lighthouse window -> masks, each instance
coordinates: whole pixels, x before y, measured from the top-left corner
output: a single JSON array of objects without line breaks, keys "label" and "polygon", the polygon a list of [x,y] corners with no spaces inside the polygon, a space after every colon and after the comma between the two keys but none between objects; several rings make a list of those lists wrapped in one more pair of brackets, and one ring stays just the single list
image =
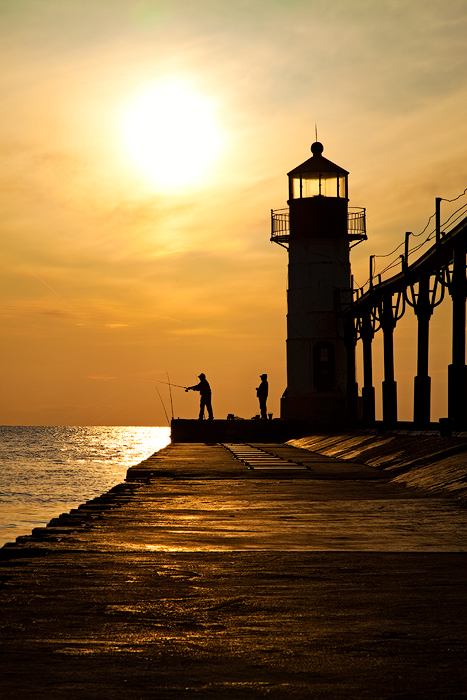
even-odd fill
[{"label": "lighthouse window", "polygon": [[292,198],[295,199],[300,199],[301,197],[301,179],[300,177],[298,178],[293,178],[292,181]]},{"label": "lighthouse window", "polygon": [[291,178],[291,197],[294,199],[309,198],[317,196],[347,198],[347,185],[345,176],[341,176],[336,172],[314,172],[312,173],[302,173],[297,177]]},{"label": "lighthouse window", "polygon": [[338,179],[338,192],[337,196],[343,198],[347,198],[347,188],[346,177],[341,175]]},{"label": "lighthouse window", "polygon": [[314,343],[313,350],[313,383],[315,390],[324,392],[333,390],[335,383],[335,349],[333,343],[324,341]]},{"label": "lighthouse window", "polygon": [[339,189],[340,179],[336,173],[323,173],[321,176],[321,194],[328,197],[336,197],[343,196],[339,194]]},{"label": "lighthouse window", "polygon": [[302,175],[302,197],[307,198],[319,195],[320,193],[320,183],[319,174],[314,173],[312,174],[306,174]]}]

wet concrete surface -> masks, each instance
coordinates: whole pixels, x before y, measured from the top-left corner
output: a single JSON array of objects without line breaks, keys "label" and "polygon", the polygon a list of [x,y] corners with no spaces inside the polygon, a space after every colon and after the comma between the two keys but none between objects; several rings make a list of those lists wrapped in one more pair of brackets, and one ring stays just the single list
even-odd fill
[{"label": "wet concrete surface", "polygon": [[324,456],[332,456],[346,461],[351,460],[384,470],[393,481],[443,495],[451,495],[467,504],[467,433],[459,433],[451,437],[443,437],[433,431],[421,431],[416,435],[415,431],[397,430],[380,435],[372,431],[362,430],[356,433],[316,435],[290,440],[288,444],[293,446],[307,449]]},{"label": "wet concrete surface", "polygon": [[467,697],[467,616],[465,602],[467,575],[467,511],[456,502],[390,483],[387,474],[370,467],[318,455],[286,445],[258,445],[263,452],[309,467],[300,471],[250,470],[221,445],[173,444],[134,469],[133,478],[151,477],[151,483],[128,483],[35,531],[34,535],[0,551],[1,615],[1,698],[103,698],[313,698],[426,699]]}]

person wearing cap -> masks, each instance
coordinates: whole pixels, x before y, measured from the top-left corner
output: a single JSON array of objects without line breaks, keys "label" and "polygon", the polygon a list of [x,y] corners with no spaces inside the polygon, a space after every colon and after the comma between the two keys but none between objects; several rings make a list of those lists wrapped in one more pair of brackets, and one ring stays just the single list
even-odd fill
[{"label": "person wearing cap", "polygon": [[200,373],[202,374],[198,375],[200,382],[196,385],[186,388],[186,393],[190,390],[199,391],[200,393],[200,405],[199,420],[204,420],[204,412],[206,407],[208,414],[208,419],[213,420],[213,414],[211,400],[211,389],[209,384],[206,378],[204,373]]},{"label": "person wearing cap", "polygon": [[268,387],[267,374],[260,375],[261,381],[260,385],[256,389],[257,396],[259,400],[260,410],[262,419],[267,419],[267,410],[266,405],[268,394]]}]

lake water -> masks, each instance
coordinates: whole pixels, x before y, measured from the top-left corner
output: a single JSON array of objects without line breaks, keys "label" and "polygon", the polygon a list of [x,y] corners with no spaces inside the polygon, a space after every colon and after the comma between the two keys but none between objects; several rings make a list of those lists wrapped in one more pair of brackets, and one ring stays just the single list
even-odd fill
[{"label": "lake water", "polygon": [[30,534],[34,527],[43,526],[53,518],[108,490],[125,479],[127,469],[170,443],[170,429],[166,427],[96,427],[0,426],[0,547],[7,542],[14,541],[17,536]]}]

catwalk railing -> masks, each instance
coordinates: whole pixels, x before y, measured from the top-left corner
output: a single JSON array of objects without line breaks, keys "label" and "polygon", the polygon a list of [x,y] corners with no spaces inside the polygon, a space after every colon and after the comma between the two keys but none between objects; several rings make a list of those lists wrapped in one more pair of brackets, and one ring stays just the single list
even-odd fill
[{"label": "catwalk railing", "polygon": [[[270,240],[286,247],[290,237],[290,222],[289,207],[276,210],[271,210],[271,235]],[[357,207],[349,207],[347,214],[347,228],[348,236],[350,241],[360,242],[367,239],[366,228],[366,212],[365,208]]]}]

